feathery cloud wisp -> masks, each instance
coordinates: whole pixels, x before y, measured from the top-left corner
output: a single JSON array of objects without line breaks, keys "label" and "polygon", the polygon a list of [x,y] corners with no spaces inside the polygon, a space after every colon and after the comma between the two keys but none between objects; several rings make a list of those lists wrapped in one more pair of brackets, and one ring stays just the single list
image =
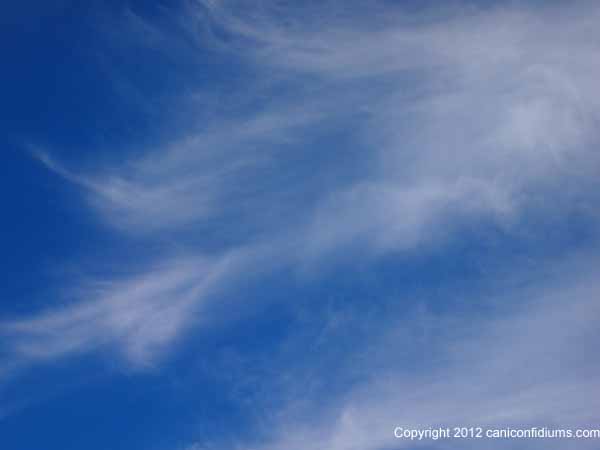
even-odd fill
[{"label": "feathery cloud wisp", "polygon": [[[271,267],[319,263],[324,256],[358,245],[378,254],[431,245],[450,231],[484,219],[503,227],[520,221],[537,208],[544,214],[565,213],[597,200],[589,188],[597,185],[597,126],[600,104],[594,81],[600,77],[595,24],[600,12],[594,4],[546,9],[498,8],[455,12],[417,22],[398,13],[383,14],[379,6],[357,9],[354,14],[322,13],[317,26],[310,24],[310,14],[300,14],[286,26],[281,20],[287,12],[276,8],[236,9],[226,2],[209,2],[188,17],[221,30],[209,44],[239,64],[249,75],[243,93],[246,99],[216,113],[209,125],[191,129],[183,139],[166,143],[107,169],[89,172],[66,169],[45,156],[40,159],[51,169],[86,189],[88,203],[108,223],[131,234],[153,238],[167,231],[187,245],[193,260],[202,260],[206,243],[198,229],[207,226],[237,238],[217,249],[225,255],[255,244],[268,249]],[[146,276],[121,284],[65,309],[47,312],[4,325],[10,347],[22,358],[54,357],[95,348],[105,342],[117,343],[132,361],[151,360],[154,350],[178,336],[186,327],[189,308],[198,303],[213,272],[222,273],[220,257],[201,264],[200,270],[188,268],[155,272],[151,267]],[[538,203],[539,196],[553,196],[552,212]],[[340,128],[348,137],[352,152],[338,141]],[[251,254],[248,265],[264,263],[264,257]],[[233,265],[226,275],[236,278],[240,267]],[[260,101],[262,112],[251,106]]]}]

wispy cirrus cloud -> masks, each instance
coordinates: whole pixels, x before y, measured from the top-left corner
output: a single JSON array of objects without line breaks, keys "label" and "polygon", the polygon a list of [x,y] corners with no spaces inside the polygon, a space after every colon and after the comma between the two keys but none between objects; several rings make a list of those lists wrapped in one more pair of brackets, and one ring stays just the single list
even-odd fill
[{"label": "wispy cirrus cloud", "polygon": [[24,368],[32,364],[101,349],[112,348],[133,366],[141,368],[153,365],[157,357],[163,353],[184,328],[196,321],[203,321],[199,308],[219,287],[228,276],[235,258],[232,254],[213,260],[199,258],[174,260],[127,279],[115,279],[80,288],[86,297],[61,307],[44,311],[32,317],[4,323],[0,326],[0,332],[5,343],[4,351],[8,356],[7,361],[12,362],[15,369]]},{"label": "wispy cirrus cloud", "polygon": [[[311,188],[294,174],[296,157],[315,143],[306,138],[347,124],[356,129],[347,130],[361,155],[349,163],[361,166],[361,175],[327,185],[308,200],[290,222],[300,222],[310,241],[322,221],[336,234],[336,216],[341,235],[355,235],[345,225],[401,235],[387,243],[414,241],[423,222],[451,222],[479,214],[495,216],[501,223],[527,209],[537,192],[561,192],[560,185],[569,179],[593,180],[598,160],[594,150],[599,103],[593,87],[600,68],[591,55],[598,50],[590,40],[598,10],[589,3],[577,8],[466,8],[416,21],[396,10],[389,13],[379,4],[367,9],[353,3],[354,13],[339,14],[334,3],[323,9],[316,24],[309,22],[315,11],[266,5],[238,9],[226,2],[208,2],[195,15],[230,34],[230,54],[259,76],[249,77],[246,99],[277,95],[276,105],[260,113],[241,104],[214,120],[214,126],[191,132],[183,141],[158,147],[144,156],[103,173],[76,176],[92,189],[91,205],[100,210],[108,222],[139,230],[155,227],[159,230],[213,219],[224,214],[233,220],[253,221],[257,215],[247,214],[247,203],[255,210],[278,207],[280,198],[272,194],[279,187],[298,199]],[[343,211],[346,198],[351,198],[356,210],[377,208],[370,224],[360,226],[365,220]],[[335,145],[319,143],[325,154],[341,152]],[[350,122],[348,109],[358,107],[361,117]],[[267,178],[282,178],[279,186],[264,185]],[[458,204],[465,205],[462,213],[447,213]],[[314,214],[317,224],[307,225],[306,215]],[[566,42],[554,32],[559,28],[570,38]],[[319,158],[312,166],[318,172],[324,169]],[[293,177],[295,185],[283,185],[286,176]],[[342,211],[333,208],[329,219],[323,217],[338,202]],[[262,223],[261,230],[271,233],[269,222]],[[335,175],[336,166],[324,166]],[[285,26],[278,18],[289,17]],[[335,239],[324,247],[336,246]]]},{"label": "wispy cirrus cloud", "polygon": [[[492,316],[423,312],[377,324],[387,330],[381,338],[365,343],[354,349],[364,376],[360,382],[342,387],[324,401],[321,394],[312,397],[309,389],[300,390],[301,396],[291,396],[283,409],[261,419],[261,443],[225,438],[220,442],[199,442],[190,448],[262,450],[325,448],[333,450],[379,450],[391,448],[481,448],[482,440],[429,440],[418,442],[394,437],[394,428],[417,429],[456,427],[481,427],[485,429],[544,427],[560,429],[594,428],[598,418],[597,379],[600,366],[592,356],[594,347],[600,340],[596,324],[599,315],[597,272],[589,269],[595,260],[580,255],[565,265],[555,264],[527,277],[529,287],[515,286],[495,296],[497,309]],[[526,440],[529,448],[595,448],[592,440]],[[508,441],[484,439],[488,448],[505,448]],[[322,376],[340,380],[344,368],[339,367]],[[423,329],[430,331],[416,340],[414,333]],[[298,373],[298,382],[309,383]],[[412,357],[426,363],[424,367],[415,362]],[[549,275],[555,277],[551,283],[544,281]],[[578,274],[572,271],[573,267],[580,269]],[[382,355],[387,363],[381,366]]]},{"label": "wispy cirrus cloud", "polygon": [[140,232],[159,232],[165,229],[176,229],[214,219],[232,213],[239,215],[245,201],[253,202],[263,187],[259,178],[272,168],[272,162],[278,146],[290,145],[301,130],[318,121],[324,113],[305,109],[280,111],[278,105],[271,110],[239,120],[224,119],[216,126],[206,128],[196,133],[192,133],[178,141],[149,150],[141,157],[130,160],[121,166],[108,168],[99,173],[84,173],[69,169],[55,160],[46,152],[35,150],[34,154],[46,167],[82,187],[91,207],[99,212],[101,219],[123,231]]},{"label": "wispy cirrus cloud", "polygon": [[[92,350],[110,341],[133,362],[145,361],[187,329],[189,311],[203,302],[209,287],[226,277],[237,278],[243,269],[236,265],[223,269],[227,256],[254,244],[267,249],[269,264],[261,251],[245,257],[246,265],[289,266],[318,265],[324,257],[356,245],[377,254],[427,247],[462,228],[486,220],[497,226],[516,227],[533,212],[550,215],[594,204],[598,159],[596,150],[600,99],[594,87],[600,75],[596,45],[598,9],[593,3],[537,9],[522,7],[463,8],[415,18],[379,4],[342,6],[330,3],[312,23],[316,11],[267,5],[239,8],[227,2],[205,2],[188,10],[183,22],[219,30],[200,43],[226,55],[247,77],[247,83],[229,98],[231,106],[217,109],[208,124],[191,128],[185,135],[98,171],[67,168],[46,155],[39,158],[47,167],[83,188],[87,203],[107,223],[132,235],[153,239],[167,233],[187,246],[194,264],[176,264],[176,269],[154,270],[170,262],[150,261],[145,275],[109,284],[110,289],[81,297],[81,303],[4,324],[8,345],[16,356],[30,361]],[[217,256],[204,261],[205,227],[236,236],[221,247]],[[540,205],[539,197],[553,197],[553,205]],[[197,115],[204,117],[201,92]]]}]

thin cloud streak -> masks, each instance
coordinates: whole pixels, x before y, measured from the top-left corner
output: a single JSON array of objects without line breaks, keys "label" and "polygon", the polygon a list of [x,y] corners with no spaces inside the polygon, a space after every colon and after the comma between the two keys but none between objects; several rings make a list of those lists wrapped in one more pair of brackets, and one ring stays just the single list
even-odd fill
[{"label": "thin cloud streak", "polygon": [[46,311],[32,317],[0,324],[0,333],[5,340],[10,359],[19,366],[27,366],[37,362],[46,361],[108,347],[113,348],[131,365],[141,368],[153,365],[157,357],[163,353],[177,336],[198,317],[198,308],[218,287],[234,262],[232,258],[226,256],[216,261],[197,259],[172,261],[168,264],[127,280],[113,280],[80,290],[87,293],[88,297],[72,305]]},{"label": "thin cloud streak", "polygon": [[[278,207],[270,189],[252,189],[278,169],[285,180],[286,163],[312,144],[302,137],[332,127],[346,116],[351,105],[359,105],[365,116],[356,130],[349,130],[364,155],[356,164],[364,165],[362,178],[332,184],[307,202],[289,222],[295,233],[305,235],[312,253],[336,248],[345,241],[327,235],[341,235],[359,239],[365,228],[373,235],[392,234],[386,244],[392,249],[419,244],[420,226],[433,220],[433,228],[490,215],[503,227],[525,212],[541,192],[562,195],[560,186],[568,180],[593,180],[599,161],[595,151],[600,99],[594,88],[600,67],[593,56],[599,49],[588,38],[596,33],[593,19],[600,14],[597,8],[586,4],[579,9],[548,9],[537,12],[524,8],[483,10],[422,23],[383,20],[376,7],[364,17],[321,18],[323,27],[310,26],[302,15],[287,27],[281,26],[268,7],[257,8],[247,16],[232,14],[227,2],[206,3],[201,14],[211,10],[213,23],[241,39],[231,50],[243,44],[245,53],[237,55],[260,73],[275,65],[281,69],[274,75],[267,75],[260,85],[249,81],[248,91],[264,96],[270,92],[263,85],[286,87],[276,108],[253,116],[221,117],[213,130],[194,132],[180,143],[166,145],[120,167],[113,167],[109,174],[66,174],[91,190],[90,203],[108,222],[135,233],[180,228],[186,224],[199,224],[225,215],[245,227],[258,216],[247,213],[249,204],[256,210]],[[351,214],[344,205],[351,198],[354,211],[371,210],[373,220]],[[283,224],[261,222],[259,232],[273,235]],[[285,187],[300,196],[308,184]],[[568,42],[557,38],[557,28],[569,36]],[[462,212],[450,213],[455,205],[466,205]],[[302,88],[303,76],[317,77],[304,80],[313,90]],[[291,138],[296,146],[281,152]],[[318,232],[321,223],[328,223],[322,236]],[[278,15],[292,12],[275,8]]]},{"label": "thin cloud streak", "polygon": [[[268,249],[244,257],[244,266],[316,266],[331,253],[339,254],[355,244],[377,254],[427,247],[448,233],[485,219],[507,230],[525,220],[540,197],[553,196],[551,216],[596,201],[588,186],[596,184],[597,154],[594,150],[600,103],[595,85],[600,76],[595,24],[600,12],[594,4],[555,10],[489,9],[417,23],[384,19],[380,10],[339,20],[324,14],[318,26],[310,26],[305,17],[284,28],[269,9],[256,9],[251,15],[233,15],[227,3],[211,2],[188,20],[199,20],[228,31],[235,38],[216,47],[248,65],[264,79],[249,79],[246,94],[250,102],[278,93],[279,99],[259,114],[245,104],[213,119],[209,127],[191,130],[185,138],[162,145],[115,167],[92,174],[65,168],[46,155],[38,157],[50,170],[85,188],[89,204],[104,221],[131,235],[152,238],[167,230],[186,243],[197,225],[213,224],[253,230],[245,241],[220,249],[222,255],[243,253],[246,245]],[[16,357],[32,361],[96,349],[106,343],[116,343],[134,365],[146,362],[188,328],[188,313],[205,298],[204,290],[222,278],[236,279],[244,269],[237,265],[222,270],[224,255],[200,263],[200,269],[147,270],[147,275],[121,284],[108,282],[113,288],[62,310],[45,312],[3,326]],[[356,109],[365,119],[348,132],[356,142],[360,175],[312,188],[315,172],[331,170],[329,178],[336,179],[336,166],[305,168],[301,177],[292,177],[295,156],[312,148],[309,136],[340,126]],[[303,202],[285,209],[277,190],[291,192]],[[193,261],[203,261],[202,244],[188,248]],[[330,142],[321,152],[335,155],[340,149]],[[278,186],[265,184],[266,178],[277,176]],[[154,264],[168,268],[168,261]]]},{"label": "thin cloud streak", "polygon": [[[482,441],[430,441],[417,443],[394,437],[393,431],[398,425],[407,429],[420,429],[456,426],[498,428],[509,427],[526,428],[531,426],[557,428],[594,427],[599,418],[600,404],[597,379],[600,366],[591,355],[600,338],[596,325],[600,312],[598,301],[598,274],[587,270],[577,275],[563,272],[564,267],[554,267],[555,281],[549,284],[537,282],[533,288],[510,290],[499,298],[513,303],[516,297],[524,299],[524,304],[507,308],[505,316],[473,319],[446,314],[421,317],[410,315],[400,321],[379,345],[386,350],[392,369],[371,369],[369,379],[326,403],[318,398],[310,398],[310,406],[286,405],[290,412],[281,411],[265,425],[268,437],[263,445],[228,442],[208,448],[235,448],[241,450],[301,450],[309,448],[326,448],[330,450],[380,450],[390,448],[413,448],[418,445],[436,448],[480,448]],[[405,346],[416,346],[411,353],[432,351],[432,367],[425,372],[412,370],[413,366],[403,354]],[[593,448],[593,441],[530,440],[526,444],[531,448]],[[423,320],[438,331],[424,341],[403,342],[401,330],[419,327]],[[487,448],[506,448],[503,440],[485,440]],[[585,258],[574,262],[576,266],[586,266],[594,261]],[[371,367],[368,357],[361,363]]]}]

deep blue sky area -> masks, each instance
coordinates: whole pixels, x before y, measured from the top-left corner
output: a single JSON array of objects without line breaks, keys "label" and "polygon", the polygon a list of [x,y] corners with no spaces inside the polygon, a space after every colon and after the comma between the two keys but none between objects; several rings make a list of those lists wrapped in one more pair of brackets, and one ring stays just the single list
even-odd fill
[{"label": "deep blue sky area", "polygon": [[5,58],[0,71],[0,202],[3,206],[0,239],[0,450],[321,450],[598,448],[598,438],[410,441],[394,430],[444,427],[597,429],[600,366],[593,352],[599,342],[598,270],[600,97],[597,89],[600,9],[595,2],[487,1],[401,1],[251,2],[243,0],[47,2],[28,0],[4,5],[0,20],[0,49]]}]

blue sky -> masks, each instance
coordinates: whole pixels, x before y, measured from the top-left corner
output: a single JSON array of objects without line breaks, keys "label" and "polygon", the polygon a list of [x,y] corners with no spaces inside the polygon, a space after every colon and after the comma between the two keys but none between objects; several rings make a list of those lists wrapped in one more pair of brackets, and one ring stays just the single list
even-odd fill
[{"label": "blue sky", "polygon": [[[5,63],[0,74],[3,215],[0,299],[0,446],[7,449],[248,450],[361,450],[482,448],[482,441],[411,442],[393,438],[395,426],[422,428],[442,426],[597,428],[600,420],[598,267],[600,74],[600,9],[595,2],[513,1],[403,1],[250,2],[226,0],[45,2],[28,0],[3,7],[0,31]],[[484,448],[597,449],[597,441],[488,440]]]}]

